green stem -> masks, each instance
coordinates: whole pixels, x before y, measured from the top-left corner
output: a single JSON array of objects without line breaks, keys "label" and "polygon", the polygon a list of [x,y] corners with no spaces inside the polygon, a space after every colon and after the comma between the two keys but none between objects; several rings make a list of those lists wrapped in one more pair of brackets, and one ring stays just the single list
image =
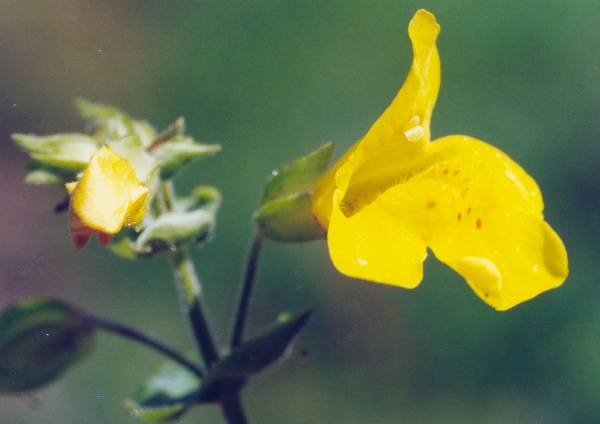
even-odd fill
[{"label": "green stem", "polygon": [[210,368],[211,365],[219,360],[219,354],[216,347],[214,336],[208,321],[202,299],[202,295],[200,282],[197,276],[193,262],[190,260],[188,252],[183,248],[178,248],[168,254],[174,273],[174,277],[183,300],[190,325],[194,336],[207,367]]},{"label": "green stem", "polygon": [[[167,254],[174,272],[176,282],[187,310],[188,318],[201,353],[208,369],[215,363],[219,361],[220,357],[215,344],[215,338],[211,330],[204,308],[200,281],[188,253],[185,248],[177,248]],[[221,408],[228,424],[248,424],[240,398],[240,390],[244,382],[226,382],[221,389],[220,398]],[[237,312],[236,324],[234,334],[239,331],[239,344],[242,335],[259,252],[263,237],[262,231],[257,231],[251,251],[246,280]],[[163,209],[171,210],[175,202],[175,196],[173,184],[168,182],[162,185],[161,195],[164,201]]]},{"label": "green stem", "polygon": [[122,323],[86,313],[82,316],[91,326],[114,333],[121,336],[141,343],[152,348],[177,362],[195,374],[201,379],[204,375],[203,370],[196,364],[189,360],[178,351],[157,338]]},{"label": "green stem", "polygon": [[247,424],[248,422],[241,402],[240,395],[241,384],[233,383],[226,383],[221,390],[220,404],[224,416],[229,424]]},{"label": "green stem", "polygon": [[[191,328],[197,344],[207,367],[210,368],[211,365],[219,360],[219,354],[215,342],[215,337],[210,326],[203,302],[201,284],[193,264],[186,249],[180,246],[167,254],[172,267],[176,283],[182,298]],[[172,181],[162,183],[158,197],[163,201],[161,203],[162,213],[172,210],[176,198]]]},{"label": "green stem", "polygon": [[231,335],[230,346],[232,349],[240,345],[243,340],[244,330],[246,322],[253,291],[254,284],[260,253],[265,236],[264,231],[261,227],[257,227],[255,231],[246,266],[246,271],[239,295],[236,310],[236,314]]}]

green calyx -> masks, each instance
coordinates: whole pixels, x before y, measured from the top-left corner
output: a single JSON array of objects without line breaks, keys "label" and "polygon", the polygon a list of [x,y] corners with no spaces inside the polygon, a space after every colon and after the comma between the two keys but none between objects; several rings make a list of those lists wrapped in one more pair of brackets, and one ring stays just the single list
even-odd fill
[{"label": "green calyx", "polygon": [[294,161],[275,171],[272,176],[267,179],[260,206],[253,216],[255,220],[264,230],[267,237],[273,240],[283,242],[301,242],[326,238],[326,234],[317,223],[312,213],[312,193],[315,183],[324,175],[331,160],[334,148],[334,143],[330,142],[304,157]]}]

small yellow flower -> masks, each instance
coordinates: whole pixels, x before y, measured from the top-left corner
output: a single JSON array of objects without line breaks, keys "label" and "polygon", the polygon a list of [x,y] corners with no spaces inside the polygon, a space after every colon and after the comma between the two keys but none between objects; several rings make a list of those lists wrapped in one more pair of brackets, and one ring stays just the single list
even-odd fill
[{"label": "small yellow flower", "polygon": [[91,235],[97,233],[101,244],[105,246],[109,243],[113,235],[119,232],[123,226],[134,226],[140,224],[146,212],[148,190],[136,175],[135,169],[124,159],[105,145],[92,156],[86,168],[80,181],[66,184],[70,199],[69,221],[71,236],[76,248],[81,250],[87,243]]},{"label": "small yellow flower", "polygon": [[424,261],[429,247],[437,258],[463,276],[478,296],[497,310],[505,310],[561,284],[568,274],[566,250],[560,238],[544,220],[542,196],[536,182],[517,164],[501,151],[481,141],[462,135],[449,136],[430,142],[430,120],[440,84],[440,62],[435,42],[440,29],[432,13],[420,9],[409,24],[409,33],[413,46],[414,59],[406,81],[393,102],[362,139],[349,150],[317,185],[313,198],[313,212],[323,228],[327,229],[330,254],[334,264],[340,272],[354,277],[411,288],[417,286],[422,279]]}]

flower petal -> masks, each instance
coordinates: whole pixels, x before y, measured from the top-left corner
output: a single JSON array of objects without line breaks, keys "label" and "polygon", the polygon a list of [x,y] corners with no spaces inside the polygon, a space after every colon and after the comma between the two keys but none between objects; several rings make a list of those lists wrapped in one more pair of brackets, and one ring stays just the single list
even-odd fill
[{"label": "flower petal", "polygon": [[352,277],[410,288],[416,287],[422,279],[423,273],[422,263],[427,256],[426,245],[415,228],[398,219],[394,212],[388,214],[377,203],[364,208],[361,212],[347,218],[339,208],[334,208],[328,232],[328,242],[331,259],[338,271]]},{"label": "flower petal", "polygon": [[356,214],[360,215],[368,209],[379,209],[379,215],[392,216],[418,234],[424,243],[432,249],[438,259],[451,267],[464,277],[478,295],[486,302],[498,310],[504,310],[562,284],[568,273],[566,252],[561,240],[543,219],[541,194],[534,180],[521,168],[501,151],[481,141],[463,136],[450,136],[436,141],[427,148],[427,156],[432,160],[430,164],[380,196],[368,207]]},{"label": "flower petal", "polygon": [[[80,181],[76,186],[70,185],[71,207],[73,212],[81,222],[85,226],[96,232],[111,234],[117,233],[123,225],[135,225],[142,220],[145,212],[143,208],[148,191],[138,179],[132,166],[120,156],[112,151],[109,147],[105,146],[93,156]],[[77,223],[71,220],[72,227],[80,227]]]},{"label": "flower petal", "polygon": [[[438,52],[435,44],[440,28],[432,14],[424,10],[419,10],[409,24],[409,35],[413,45],[414,58],[407,79],[392,103],[361,140],[344,155],[315,188],[313,211],[322,226],[327,229],[332,211],[333,192],[337,189],[345,193],[352,178],[352,185],[361,195],[353,199],[345,199],[346,205],[353,203],[353,209],[360,209],[382,191],[397,183],[395,179],[396,168],[392,167],[383,167],[381,161],[386,159],[391,151],[396,156],[410,161],[414,157],[420,157],[423,148],[430,142],[430,121],[440,85],[440,64]],[[366,167],[364,174],[370,174],[370,169],[378,169],[378,180],[364,179],[359,168]]]}]

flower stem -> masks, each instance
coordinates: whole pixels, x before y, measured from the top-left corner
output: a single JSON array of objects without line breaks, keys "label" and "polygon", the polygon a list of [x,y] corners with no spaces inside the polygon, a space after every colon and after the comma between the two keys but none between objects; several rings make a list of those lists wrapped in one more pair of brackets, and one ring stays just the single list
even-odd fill
[{"label": "flower stem", "polygon": [[190,325],[195,338],[207,367],[209,367],[220,359],[215,343],[215,339],[205,312],[205,308],[203,304],[201,287],[200,282],[197,276],[193,262],[190,260],[188,252],[183,248],[177,248],[173,251],[168,253],[168,256],[174,271],[174,277],[182,297]]},{"label": "flower stem", "polygon": [[260,253],[265,236],[264,231],[261,227],[257,227],[254,234],[246,266],[246,271],[239,295],[236,310],[236,314],[231,335],[230,346],[232,349],[240,345],[243,340],[244,329],[252,296],[254,284]]},{"label": "flower stem", "polygon": [[[179,290],[190,325],[197,344],[207,367],[210,368],[211,365],[219,360],[219,354],[215,342],[215,337],[210,326],[203,302],[201,284],[192,261],[187,250],[183,247],[179,247],[168,253],[168,257],[172,267],[176,284]],[[168,181],[163,183],[158,197],[161,199],[161,208],[163,213],[172,210],[176,198],[174,188],[172,182]]]},{"label": "flower stem", "polygon": [[157,351],[172,359],[198,376],[198,378],[203,378],[204,372],[200,366],[189,360],[178,351],[157,338],[132,327],[126,325],[122,323],[86,313],[83,313],[84,320],[94,327],[114,333],[124,337],[141,343],[152,348]]},{"label": "flower stem", "polygon": [[224,384],[221,390],[221,396],[220,398],[221,408],[226,419],[229,424],[247,424],[248,422],[246,418],[242,403],[241,404],[240,394],[241,384],[231,383],[229,384]]}]

